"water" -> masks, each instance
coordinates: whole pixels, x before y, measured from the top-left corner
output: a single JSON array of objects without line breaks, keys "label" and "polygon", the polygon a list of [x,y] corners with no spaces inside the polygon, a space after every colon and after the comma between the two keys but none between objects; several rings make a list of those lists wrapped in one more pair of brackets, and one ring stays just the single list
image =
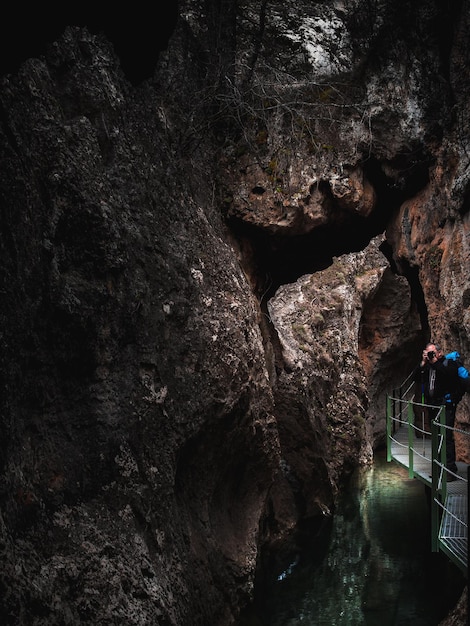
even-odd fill
[{"label": "water", "polygon": [[[372,468],[359,470],[353,477],[347,491],[339,503],[330,527],[315,544],[316,548],[302,551],[285,570],[275,573],[274,579],[267,585],[249,615],[244,616],[241,626],[436,626],[456,603],[466,583],[461,573],[444,555],[431,553],[430,532],[430,514],[425,487],[420,481],[408,479],[407,472],[393,463],[387,463],[383,454],[377,454]],[[324,555],[318,558],[318,546],[324,544]]]}]

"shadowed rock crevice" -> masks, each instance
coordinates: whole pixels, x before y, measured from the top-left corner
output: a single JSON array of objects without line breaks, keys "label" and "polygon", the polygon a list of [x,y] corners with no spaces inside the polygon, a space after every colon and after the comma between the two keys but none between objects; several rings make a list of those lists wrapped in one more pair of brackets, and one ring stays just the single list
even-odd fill
[{"label": "shadowed rock crevice", "polygon": [[[320,187],[330,206],[328,222],[299,234],[272,232],[269,228],[254,224],[252,220],[237,216],[228,217],[227,223],[239,245],[243,265],[259,298],[269,299],[282,284],[293,282],[301,276],[324,269],[330,265],[334,257],[365,249],[373,237],[384,232],[387,225],[404,201],[414,196],[429,183],[429,170],[432,158],[416,148],[414,152],[398,155],[392,162],[383,163],[371,156],[363,165],[364,173],[372,185],[376,198],[374,210],[366,216],[360,214],[360,205],[354,210],[345,211],[340,209],[327,181],[323,181]],[[254,195],[263,196],[266,189],[260,185],[252,189]],[[262,213],[263,209],[259,205],[252,210]]]}]

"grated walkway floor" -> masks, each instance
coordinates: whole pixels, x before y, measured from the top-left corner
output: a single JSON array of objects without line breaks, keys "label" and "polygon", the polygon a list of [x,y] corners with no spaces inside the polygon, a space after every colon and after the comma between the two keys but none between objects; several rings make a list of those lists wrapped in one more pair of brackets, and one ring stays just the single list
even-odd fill
[{"label": "grated walkway floor", "polygon": [[439,539],[445,552],[450,556],[454,555],[462,564],[467,565],[468,547],[468,533],[466,524],[468,507],[466,494],[448,494],[445,506],[445,511],[442,518],[439,535]]},{"label": "grated walkway floor", "polygon": [[[467,479],[468,465],[458,462],[458,478],[452,482],[447,481],[445,501],[443,505],[442,515],[439,533],[439,547],[453,562],[466,571],[468,558],[468,490]],[[428,486],[432,488],[432,442],[429,436],[412,439],[411,451],[412,477],[419,479]],[[410,453],[408,427],[404,424],[393,436],[391,444],[391,453],[393,460],[410,471]]]}]

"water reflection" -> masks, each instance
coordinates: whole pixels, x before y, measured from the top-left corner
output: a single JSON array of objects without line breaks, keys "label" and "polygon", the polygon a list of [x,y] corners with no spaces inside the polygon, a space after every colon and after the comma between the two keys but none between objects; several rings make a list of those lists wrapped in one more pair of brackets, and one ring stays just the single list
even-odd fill
[{"label": "water reflection", "polygon": [[277,574],[258,602],[250,617],[246,617],[240,626],[404,626],[436,626],[458,600],[466,582],[456,567],[440,554],[433,554],[430,549],[430,515],[424,485],[418,481],[408,479],[406,472],[394,463],[387,463],[382,453],[376,456],[373,468],[359,470],[353,477],[349,487],[339,503],[329,534],[322,539],[328,543],[326,554],[319,563],[312,554],[302,553],[286,570]]}]

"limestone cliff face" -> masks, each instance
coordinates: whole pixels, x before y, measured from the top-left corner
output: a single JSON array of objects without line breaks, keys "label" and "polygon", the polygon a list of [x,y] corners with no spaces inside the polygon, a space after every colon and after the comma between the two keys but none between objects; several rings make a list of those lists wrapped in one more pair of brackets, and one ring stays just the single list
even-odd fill
[{"label": "limestone cliff face", "polygon": [[51,48],[47,60],[29,60],[17,75],[4,77],[1,94],[4,119],[2,130],[2,373],[4,389],[2,412],[1,602],[3,623],[30,623],[34,616],[43,623],[187,623],[224,621],[249,591],[256,560],[260,518],[266,517],[267,495],[279,467],[279,446],[256,303],[234,254],[225,239],[220,217],[207,204],[211,187],[192,193],[180,171],[189,166],[174,158],[165,134],[162,108],[153,88],[131,91],[108,45],[82,30],[73,29]]},{"label": "limestone cliff face", "polygon": [[287,554],[298,522],[316,523],[334,512],[335,496],[356,464],[371,462],[373,448],[383,440],[385,393],[406,376],[429,335],[465,354],[469,352],[468,127],[468,3],[455,3],[451,10],[437,2],[276,2],[202,3],[181,1],[180,16],[170,46],[149,78],[135,87],[124,72],[110,42],[84,28],[68,28],[41,58],[33,58],[2,79],[0,140],[2,385],[0,480],[1,623],[74,624],[99,622],[137,624],[232,624],[251,597],[257,568],[271,548]]}]

